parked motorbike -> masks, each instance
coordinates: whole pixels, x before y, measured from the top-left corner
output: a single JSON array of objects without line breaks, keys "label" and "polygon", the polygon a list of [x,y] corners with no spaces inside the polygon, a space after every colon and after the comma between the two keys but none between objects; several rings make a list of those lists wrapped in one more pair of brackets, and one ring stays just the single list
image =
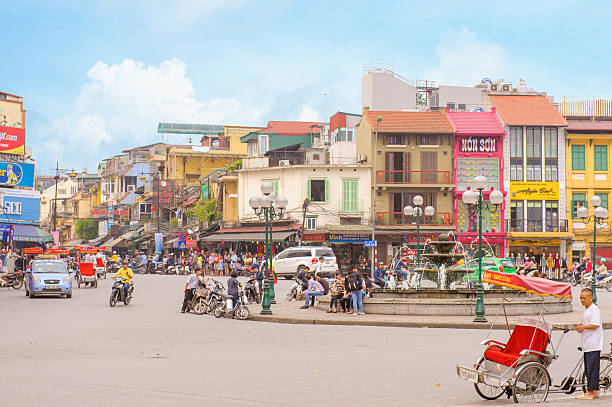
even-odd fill
[{"label": "parked motorbike", "polygon": [[218,281],[213,279],[208,280],[207,288],[209,288],[209,294],[207,300],[207,313],[212,313],[217,307],[220,303],[224,302],[223,294],[225,289],[223,284]]},{"label": "parked motorbike", "polygon": [[24,273],[20,271],[16,271],[16,272],[3,275],[0,279],[0,287],[11,287],[15,289],[22,289],[24,282]]},{"label": "parked motorbike", "polygon": [[188,305],[188,311],[193,311],[196,315],[201,315],[205,313],[209,310],[209,299],[208,301],[210,290],[204,285],[200,285],[194,290],[194,294],[192,299]]},{"label": "parked motorbike", "polygon": [[234,307],[232,307],[233,299],[232,297],[226,294],[222,294],[223,301],[217,304],[216,308],[214,310],[214,315],[217,319],[224,315],[228,317],[235,316],[237,319],[244,320],[248,319],[250,315],[250,312],[246,305],[248,302],[242,284],[239,285],[238,300]]},{"label": "parked motorbike", "polygon": [[296,279],[286,297],[288,301],[297,300],[299,300],[302,294],[307,288],[307,284],[303,281],[296,278]]},{"label": "parked motorbike", "polygon": [[133,281],[130,285],[128,289],[128,294],[126,298],[122,282],[123,279],[119,277],[115,277],[112,289],[109,303],[111,307],[114,307],[118,301],[122,301],[127,307],[133,298],[133,294],[134,288]]},{"label": "parked motorbike", "polygon": [[258,304],[261,302],[261,298],[260,289],[257,281],[253,276],[245,283],[245,293],[247,297],[248,302],[250,305],[253,301]]}]

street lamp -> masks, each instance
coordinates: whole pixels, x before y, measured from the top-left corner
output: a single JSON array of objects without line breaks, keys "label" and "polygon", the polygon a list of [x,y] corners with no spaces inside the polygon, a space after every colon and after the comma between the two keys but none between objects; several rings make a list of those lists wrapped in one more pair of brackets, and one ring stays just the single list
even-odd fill
[{"label": "street lamp", "polygon": [[498,207],[503,201],[503,193],[498,190],[492,190],[489,196],[490,203],[494,206],[483,203],[483,197],[482,192],[487,186],[488,182],[486,176],[476,176],[473,182],[474,188],[478,190],[478,193],[468,189],[462,195],[462,201],[467,205],[472,205],[477,204],[478,216],[478,231],[479,235],[478,244],[478,252],[479,266],[477,290],[476,315],[474,322],[488,322],[485,317],[484,296],[482,281],[482,260],[483,256],[482,249],[482,209],[484,205],[489,212],[494,213],[497,211]]},{"label": "street lamp", "polygon": [[435,210],[432,206],[428,206],[424,208],[424,212],[421,208],[424,201],[422,196],[416,195],[413,199],[413,203],[415,207],[408,205],[404,208],[404,215],[409,217],[413,216],[416,217],[417,231],[417,266],[420,265],[420,219],[423,213],[427,216],[431,217],[435,214]]},{"label": "street lamp", "polygon": [[288,202],[287,198],[283,196],[276,197],[273,191],[273,184],[267,181],[262,183],[261,188],[262,195],[256,195],[249,198],[249,205],[258,217],[265,222],[265,241],[264,245],[265,265],[264,294],[262,301],[262,315],[271,315],[270,305],[276,303],[273,282],[271,281],[272,257],[272,221],[281,218],[283,212],[287,206]]},{"label": "street lamp", "polygon": [[596,246],[597,224],[603,224],[603,220],[608,218],[608,210],[601,206],[601,197],[595,195],[590,198],[590,202],[594,208],[594,215],[591,217],[588,216],[588,209],[585,207],[578,208],[577,212],[577,216],[583,219],[585,224],[593,221],[594,225],[593,238],[594,238],[592,250],[592,262],[593,266],[592,269],[591,288],[593,295],[593,301],[595,304],[597,300],[596,291],[596,277],[595,272],[596,250]]}]

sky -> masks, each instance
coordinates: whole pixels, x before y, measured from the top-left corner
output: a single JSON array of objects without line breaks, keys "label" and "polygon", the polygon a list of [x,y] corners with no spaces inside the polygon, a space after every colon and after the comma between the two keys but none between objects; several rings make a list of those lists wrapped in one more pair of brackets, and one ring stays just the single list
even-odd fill
[{"label": "sky", "polygon": [[361,112],[361,77],[365,66],[389,68],[407,79],[429,79],[439,84],[473,86],[485,77],[516,83],[523,78],[528,86],[557,97],[612,97],[612,25],[608,22],[612,6],[609,2],[527,1],[469,3],[454,1],[406,1],[158,0],[16,1],[2,0],[3,56],[0,65],[0,91],[22,96],[26,111],[26,143],[33,148],[37,174],[49,174],[54,167],[96,170],[101,159],[110,157],[127,148],[162,141],[156,129],[159,122],[172,122],[264,126],[270,120],[327,121],[336,111]]}]

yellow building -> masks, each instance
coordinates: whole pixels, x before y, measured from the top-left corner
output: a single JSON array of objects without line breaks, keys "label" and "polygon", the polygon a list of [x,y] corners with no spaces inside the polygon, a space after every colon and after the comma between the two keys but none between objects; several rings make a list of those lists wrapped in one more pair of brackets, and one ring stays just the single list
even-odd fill
[{"label": "yellow building", "polygon": [[[572,257],[576,260],[584,256],[591,256],[593,241],[594,224],[592,218],[595,210],[590,203],[590,198],[597,194],[601,199],[601,206],[607,209],[612,189],[612,178],[610,156],[612,149],[612,121],[572,120],[568,120],[566,164],[567,171],[566,182],[566,202],[568,210],[569,226],[575,237],[571,248],[572,252]],[[610,232],[611,222],[607,220],[597,228],[597,259],[612,257],[612,236]],[[577,217],[577,209],[581,206],[586,206],[589,210],[590,220],[584,220]]]},{"label": "yellow building", "polygon": [[224,168],[245,157],[245,154],[237,154],[229,151],[219,150],[201,150],[201,147],[189,146],[168,147],[167,156],[164,164],[166,180],[174,180],[176,186],[180,187],[193,186],[198,186],[201,184],[200,179],[210,173],[215,169]]}]

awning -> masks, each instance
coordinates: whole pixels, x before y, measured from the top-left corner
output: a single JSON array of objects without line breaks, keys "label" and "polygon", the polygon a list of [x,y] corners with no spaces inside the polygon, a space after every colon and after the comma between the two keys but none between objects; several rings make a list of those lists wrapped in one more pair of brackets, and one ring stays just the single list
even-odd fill
[{"label": "awning", "polygon": [[138,229],[140,230],[130,231],[128,232],[115,239],[110,240],[102,245],[100,246],[103,247],[111,248],[123,242],[128,240],[142,229]]},{"label": "awning", "polygon": [[83,243],[83,239],[77,239],[61,244],[62,247],[71,248],[77,245],[79,245]]},{"label": "awning", "polygon": [[[239,241],[256,242],[254,241],[263,242],[265,239],[265,232],[251,232],[249,233],[220,233],[207,236],[200,240],[211,242],[228,241],[234,242]],[[295,231],[281,231],[272,233],[272,240],[276,242],[280,242],[295,234],[297,232]]]},{"label": "awning", "polygon": [[13,241],[30,242],[42,243],[45,242],[52,242],[53,240],[52,236],[47,232],[43,230],[36,226],[30,225],[17,224],[13,224]]}]

